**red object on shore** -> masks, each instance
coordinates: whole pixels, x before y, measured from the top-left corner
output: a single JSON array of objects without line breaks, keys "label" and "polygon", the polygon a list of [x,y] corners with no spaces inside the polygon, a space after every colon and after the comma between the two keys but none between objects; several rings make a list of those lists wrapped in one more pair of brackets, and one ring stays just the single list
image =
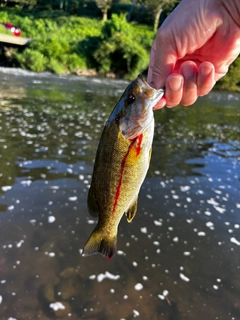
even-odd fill
[{"label": "red object on shore", "polygon": [[20,28],[19,28],[15,26],[10,23],[1,23],[5,28],[11,31],[13,35],[18,36],[22,35],[21,34],[21,32]]}]

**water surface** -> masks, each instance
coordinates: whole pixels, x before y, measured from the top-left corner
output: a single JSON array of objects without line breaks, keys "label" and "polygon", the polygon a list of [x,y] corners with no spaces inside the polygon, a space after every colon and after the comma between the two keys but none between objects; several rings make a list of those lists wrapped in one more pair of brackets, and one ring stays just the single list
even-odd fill
[{"label": "water surface", "polygon": [[156,126],[151,164],[147,177],[140,192],[138,212],[132,223],[128,224],[123,217],[119,227],[117,255],[110,261],[99,255],[83,258],[81,251],[96,222],[88,214],[86,201],[97,145],[104,123],[127,84],[126,81],[30,73],[19,70],[1,68],[0,73],[0,314],[1,320],[60,319],[96,319],[101,320],[158,319],[165,320],[240,319],[240,126],[240,93],[213,92],[197,101],[193,107],[180,107],[155,111]]}]

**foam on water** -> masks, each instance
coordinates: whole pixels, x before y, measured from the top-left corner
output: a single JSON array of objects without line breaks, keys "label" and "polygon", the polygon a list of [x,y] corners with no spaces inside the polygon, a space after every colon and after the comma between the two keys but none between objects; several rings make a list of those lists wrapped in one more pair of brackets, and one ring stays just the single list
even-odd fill
[{"label": "foam on water", "polygon": [[48,306],[55,311],[62,310],[66,309],[65,308],[65,306],[60,302],[56,302],[52,303]]},{"label": "foam on water", "polygon": [[235,237],[231,237],[230,240],[230,241],[238,246],[240,246],[240,241],[238,241]]},{"label": "foam on water", "polygon": [[55,216],[49,216],[48,219],[48,223],[54,223],[56,220]]},{"label": "foam on water", "polygon": [[106,271],[105,274],[101,273],[102,274],[97,275],[97,280],[98,282],[102,282],[105,279],[113,280],[115,281],[119,279],[120,277],[120,275],[116,275],[109,273],[111,272]]},{"label": "foam on water", "polygon": [[143,289],[143,285],[141,283],[137,283],[134,287],[136,291],[139,291]]},{"label": "foam on water", "polygon": [[182,273],[179,274],[179,275],[182,280],[186,282],[189,282],[191,280],[189,278]]}]

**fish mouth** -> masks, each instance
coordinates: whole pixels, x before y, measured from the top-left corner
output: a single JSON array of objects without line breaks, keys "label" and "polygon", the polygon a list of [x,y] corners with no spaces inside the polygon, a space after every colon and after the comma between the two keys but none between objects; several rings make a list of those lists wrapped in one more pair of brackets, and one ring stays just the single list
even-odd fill
[{"label": "fish mouth", "polygon": [[160,100],[164,93],[164,90],[162,89],[157,90],[149,85],[145,79],[144,78],[142,74],[139,74],[137,78],[137,81],[140,87],[142,92],[147,96],[147,98],[151,100],[151,104],[155,103],[155,104]]}]

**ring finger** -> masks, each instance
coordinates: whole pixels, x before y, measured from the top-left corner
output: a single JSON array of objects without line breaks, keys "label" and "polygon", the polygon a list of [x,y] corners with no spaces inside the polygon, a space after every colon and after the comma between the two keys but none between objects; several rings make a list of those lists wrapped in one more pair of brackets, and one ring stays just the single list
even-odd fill
[{"label": "ring finger", "polygon": [[183,75],[184,79],[183,91],[183,95],[180,103],[185,106],[188,106],[192,104],[196,101],[197,97],[197,66],[194,62],[190,61],[187,61],[182,64],[181,69],[181,74]]}]

